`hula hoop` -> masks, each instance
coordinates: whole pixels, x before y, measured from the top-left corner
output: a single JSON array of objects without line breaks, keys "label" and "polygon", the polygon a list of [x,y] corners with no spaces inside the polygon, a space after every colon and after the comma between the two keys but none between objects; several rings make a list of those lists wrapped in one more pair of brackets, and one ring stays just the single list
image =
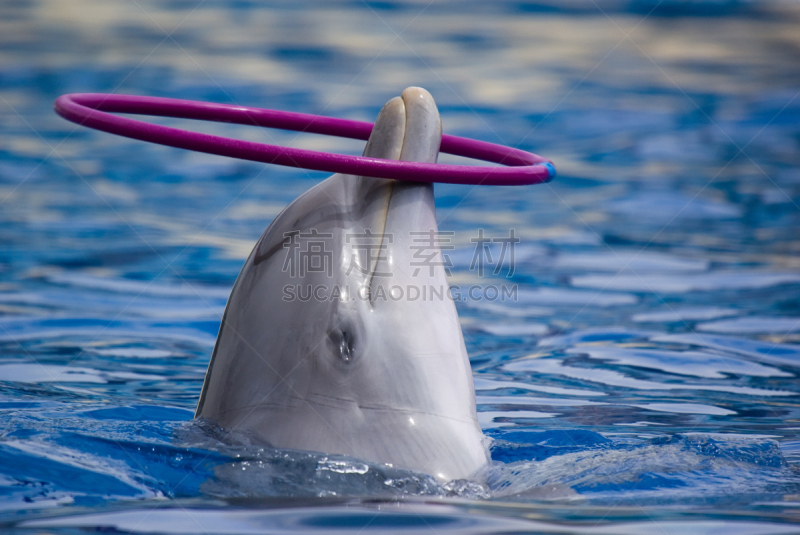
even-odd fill
[{"label": "hula hoop", "polygon": [[373,127],[373,123],[267,109],[165,98],[107,94],[76,93],[60,96],[55,103],[55,111],[64,118],[78,124],[109,133],[168,146],[258,162],[337,173],[422,182],[485,185],[526,185],[549,182],[556,174],[554,164],[543,157],[517,149],[475,140],[447,135],[442,136],[440,152],[501,164],[509,167],[464,166],[389,160],[359,156],[343,155],[252,142],[193,132],[113,115],[122,113],[234,123],[329,135],[364,140],[368,139]]}]

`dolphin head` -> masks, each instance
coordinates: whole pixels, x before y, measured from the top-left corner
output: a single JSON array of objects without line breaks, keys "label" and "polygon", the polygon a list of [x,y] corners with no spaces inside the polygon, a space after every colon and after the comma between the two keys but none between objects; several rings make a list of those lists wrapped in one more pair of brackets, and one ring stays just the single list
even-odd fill
[{"label": "dolphin head", "polygon": [[[229,299],[196,414],[231,429],[244,430],[275,447],[337,453],[424,472],[444,481],[468,477],[487,462],[487,453],[477,420],[471,371],[455,306],[447,296],[448,288],[440,247],[449,237],[437,231],[432,185],[336,174],[299,196],[269,226],[246,261]],[[435,103],[426,90],[411,87],[387,103],[381,111],[365,149],[364,156],[435,163],[441,139],[441,123]]]}]

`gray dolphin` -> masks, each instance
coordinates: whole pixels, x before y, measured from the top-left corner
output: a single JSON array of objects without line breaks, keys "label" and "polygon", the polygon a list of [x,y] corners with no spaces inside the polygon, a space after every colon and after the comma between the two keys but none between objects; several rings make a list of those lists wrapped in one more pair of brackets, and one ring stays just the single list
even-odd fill
[{"label": "gray dolphin", "polygon": [[[196,413],[226,428],[246,431],[274,447],[337,453],[427,473],[442,481],[469,477],[488,462],[486,445],[477,420],[472,375],[455,306],[446,295],[448,287],[439,246],[432,185],[336,174],[301,195],[278,215],[259,240],[236,281],[225,312]],[[441,121],[433,99],[425,89],[410,87],[383,107],[364,151],[364,156],[435,163],[441,140]]]}]

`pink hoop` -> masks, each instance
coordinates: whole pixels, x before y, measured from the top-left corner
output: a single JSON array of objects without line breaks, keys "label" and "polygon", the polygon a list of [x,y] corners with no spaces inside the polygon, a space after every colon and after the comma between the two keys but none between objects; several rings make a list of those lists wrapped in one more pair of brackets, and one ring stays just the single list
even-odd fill
[{"label": "pink hoop", "polygon": [[528,152],[485,142],[446,135],[442,137],[440,152],[501,164],[509,167],[463,166],[387,160],[358,156],[341,155],[252,142],[187,131],[117,116],[111,113],[125,113],[235,123],[367,140],[373,128],[372,123],[266,109],[164,98],[107,94],[77,93],[60,96],[55,103],[55,111],[64,118],[78,124],[117,135],[179,148],[253,161],[329,172],[413,181],[484,185],[524,185],[548,182],[555,176],[555,168],[549,160]]}]

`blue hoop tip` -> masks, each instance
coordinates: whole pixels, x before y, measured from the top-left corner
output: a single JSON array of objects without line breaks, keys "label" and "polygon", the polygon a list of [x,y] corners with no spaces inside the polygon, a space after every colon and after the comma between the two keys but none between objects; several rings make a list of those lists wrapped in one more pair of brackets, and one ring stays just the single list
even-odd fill
[{"label": "blue hoop tip", "polygon": [[549,175],[547,180],[548,182],[554,179],[557,173],[556,174],[556,169],[554,165],[550,162],[543,162],[541,165],[545,166],[548,169]]}]

